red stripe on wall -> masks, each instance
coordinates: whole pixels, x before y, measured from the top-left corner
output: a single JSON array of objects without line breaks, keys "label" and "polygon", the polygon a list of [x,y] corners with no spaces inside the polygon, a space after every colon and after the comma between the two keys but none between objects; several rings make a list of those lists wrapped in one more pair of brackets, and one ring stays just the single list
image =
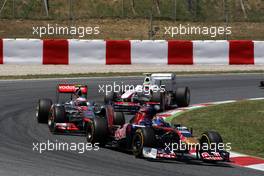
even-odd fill
[{"label": "red stripe on wall", "polygon": [[193,63],[193,45],[192,41],[175,41],[171,40],[173,41],[168,41],[168,64],[188,65],[192,65]]},{"label": "red stripe on wall", "polygon": [[56,64],[67,65],[69,62],[69,45],[67,40],[44,40],[43,43],[43,64]]},{"label": "red stripe on wall", "polygon": [[242,64],[254,64],[254,45],[253,41],[229,41],[230,45],[229,54],[229,62],[231,65]]},{"label": "red stripe on wall", "polygon": [[130,41],[124,40],[117,41],[119,40],[115,41],[106,41],[106,64],[110,64],[108,65],[115,64],[131,64],[131,45]]},{"label": "red stripe on wall", "polygon": [[3,41],[4,40],[0,39],[0,64],[3,64]]}]

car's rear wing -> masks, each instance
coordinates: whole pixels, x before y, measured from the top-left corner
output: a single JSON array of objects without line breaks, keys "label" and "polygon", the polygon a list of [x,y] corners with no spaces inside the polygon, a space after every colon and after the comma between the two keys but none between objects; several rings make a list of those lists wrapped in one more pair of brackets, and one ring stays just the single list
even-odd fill
[{"label": "car's rear wing", "polygon": [[[142,105],[141,103],[125,102],[114,102],[113,105],[114,111],[117,112],[124,112],[135,113],[139,111]],[[158,105],[161,103],[157,102],[144,102],[145,105]]]},{"label": "car's rear wing", "polygon": [[160,80],[174,80],[176,77],[177,76],[173,73],[155,73],[151,74],[151,79]]},{"label": "car's rear wing", "polygon": [[83,96],[87,96],[88,88],[88,86],[86,85],[70,84],[59,84],[57,87],[57,92],[60,93],[78,93],[82,95]]},{"label": "car's rear wing", "polygon": [[129,112],[134,113],[138,112],[140,108],[140,104],[139,103],[125,102],[114,102],[113,105],[114,111],[119,112]]}]

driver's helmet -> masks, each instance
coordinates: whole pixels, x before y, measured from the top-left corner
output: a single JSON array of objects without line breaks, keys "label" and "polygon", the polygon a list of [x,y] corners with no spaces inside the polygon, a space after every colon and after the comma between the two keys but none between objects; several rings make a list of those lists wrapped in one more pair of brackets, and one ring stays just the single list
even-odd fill
[{"label": "driver's helmet", "polygon": [[152,123],[154,126],[163,126],[163,127],[167,126],[167,124],[162,117],[155,116],[157,117],[153,118]]},{"label": "driver's helmet", "polygon": [[75,95],[78,97],[81,97],[82,96],[82,92],[81,88],[79,88],[75,91]]},{"label": "driver's helmet", "polygon": [[87,106],[87,99],[82,97],[80,97],[75,100],[75,105],[78,106]]},{"label": "driver's helmet", "polygon": [[140,110],[140,112],[141,112],[145,113],[145,117],[144,118],[152,119],[156,113],[156,109],[151,106],[144,106],[146,107],[142,107]]},{"label": "driver's helmet", "polygon": [[143,84],[144,85],[150,85],[150,77],[148,76],[146,77],[145,78]]}]

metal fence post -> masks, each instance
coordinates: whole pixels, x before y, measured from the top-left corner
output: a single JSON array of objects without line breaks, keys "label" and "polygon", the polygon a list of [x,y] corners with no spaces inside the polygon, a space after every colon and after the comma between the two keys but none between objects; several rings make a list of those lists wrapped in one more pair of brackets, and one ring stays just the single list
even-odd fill
[{"label": "metal fence post", "polygon": [[152,4],[150,12],[150,20],[149,33],[148,31],[149,36],[149,40],[153,40],[154,33],[153,30],[153,20],[154,6],[154,0],[152,2]]},{"label": "metal fence post", "polygon": [[[226,26],[227,28],[229,23],[229,19],[228,4],[228,0],[223,0],[224,15],[225,28]],[[226,40],[228,40],[228,35],[224,36],[226,37]]]},{"label": "metal fence post", "polygon": [[46,13],[47,18],[49,15],[49,0],[43,0],[44,4],[45,8],[44,6]]},{"label": "metal fence post", "polygon": [[198,20],[198,16],[200,12],[200,11],[199,7],[200,9],[199,4],[200,3],[199,0],[196,0],[195,11],[195,13],[194,18],[196,22]]},{"label": "metal fence post", "polygon": [[72,20],[73,18],[73,13],[72,15],[73,11],[72,13],[73,7],[72,8],[73,3],[72,5],[72,0],[69,0],[69,19]]},{"label": "metal fence post", "polygon": [[124,0],[122,0],[121,4],[122,2],[122,18],[124,18],[124,11],[125,5],[124,4]]},{"label": "metal fence post", "polygon": [[152,40],[153,38],[153,7],[150,13],[150,20],[149,33],[148,32],[149,36],[149,38],[148,36],[149,40]]},{"label": "metal fence post", "polygon": [[177,21],[177,0],[174,0],[174,20]]},{"label": "metal fence post", "polygon": [[12,9],[13,17],[14,19],[16,15],[15,12],[15,0],[13,0]]}]

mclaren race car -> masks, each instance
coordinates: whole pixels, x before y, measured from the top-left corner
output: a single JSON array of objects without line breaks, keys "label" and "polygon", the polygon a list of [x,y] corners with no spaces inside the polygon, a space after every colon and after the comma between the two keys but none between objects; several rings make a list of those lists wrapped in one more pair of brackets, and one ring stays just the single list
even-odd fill
[{"label": "mclaren race car", "polygon": [[57,100],[55,104],[52,103],[52,100],[48,99],[40,99],[37,106],[36,112],[36,116],[39,123],[48,123],[49,128],[52,133],[67,132],[85,133],[86,126],[87,122],[91,121],[95,118],[100,118],[103,107],[98,105],[91,101],[87,101],[87,92],[88,88],[84,85],[66,84],[60,84],[57,88]]},{"label": "mclaren race car", "polygon": [[139,85],[134,88],[130,90],[125,90],[125,92],[111,92],[105,95],[105,101],[106,104],[110,103],[119,105],[124,104],[124,106],[135,105],[134,103],[138,103],[138,99],[144,98],[149,104],[159,104],[161,111],[175,107],[185,107],[189,106],[190,102],[190,91],[189,87],[176,87],[176,75],[172,73],[158,73],[156,74],[146,74],[143,85]]},{"label": "mclaren race car", "polygon": [[[209,131],[202,134],[200,138],[194,137],[191,130],[180,125],[172,126],[164,121],[157,113],[160,109],[155,105],[145,105],[141,106],[137,113],[126,123],[123,112],[115,112],[113,106],[107,105],[105,109],[107,113],[106,118],[97,118],[89,125],[87,125],[87,141],[91,143],[98,143],[102,146],[116,147],[122,150],[132,151],[135,157],[142,158],[140,157],[156,159],[160,158],[179,159],[186,155],[190,156],[194,154],[198,159],[205,161],[229,161],[229,153],[222,148],[214,147],[223,142],[219,133],[213,131]],[[216,144],[213,146],[210,144]]]}]

